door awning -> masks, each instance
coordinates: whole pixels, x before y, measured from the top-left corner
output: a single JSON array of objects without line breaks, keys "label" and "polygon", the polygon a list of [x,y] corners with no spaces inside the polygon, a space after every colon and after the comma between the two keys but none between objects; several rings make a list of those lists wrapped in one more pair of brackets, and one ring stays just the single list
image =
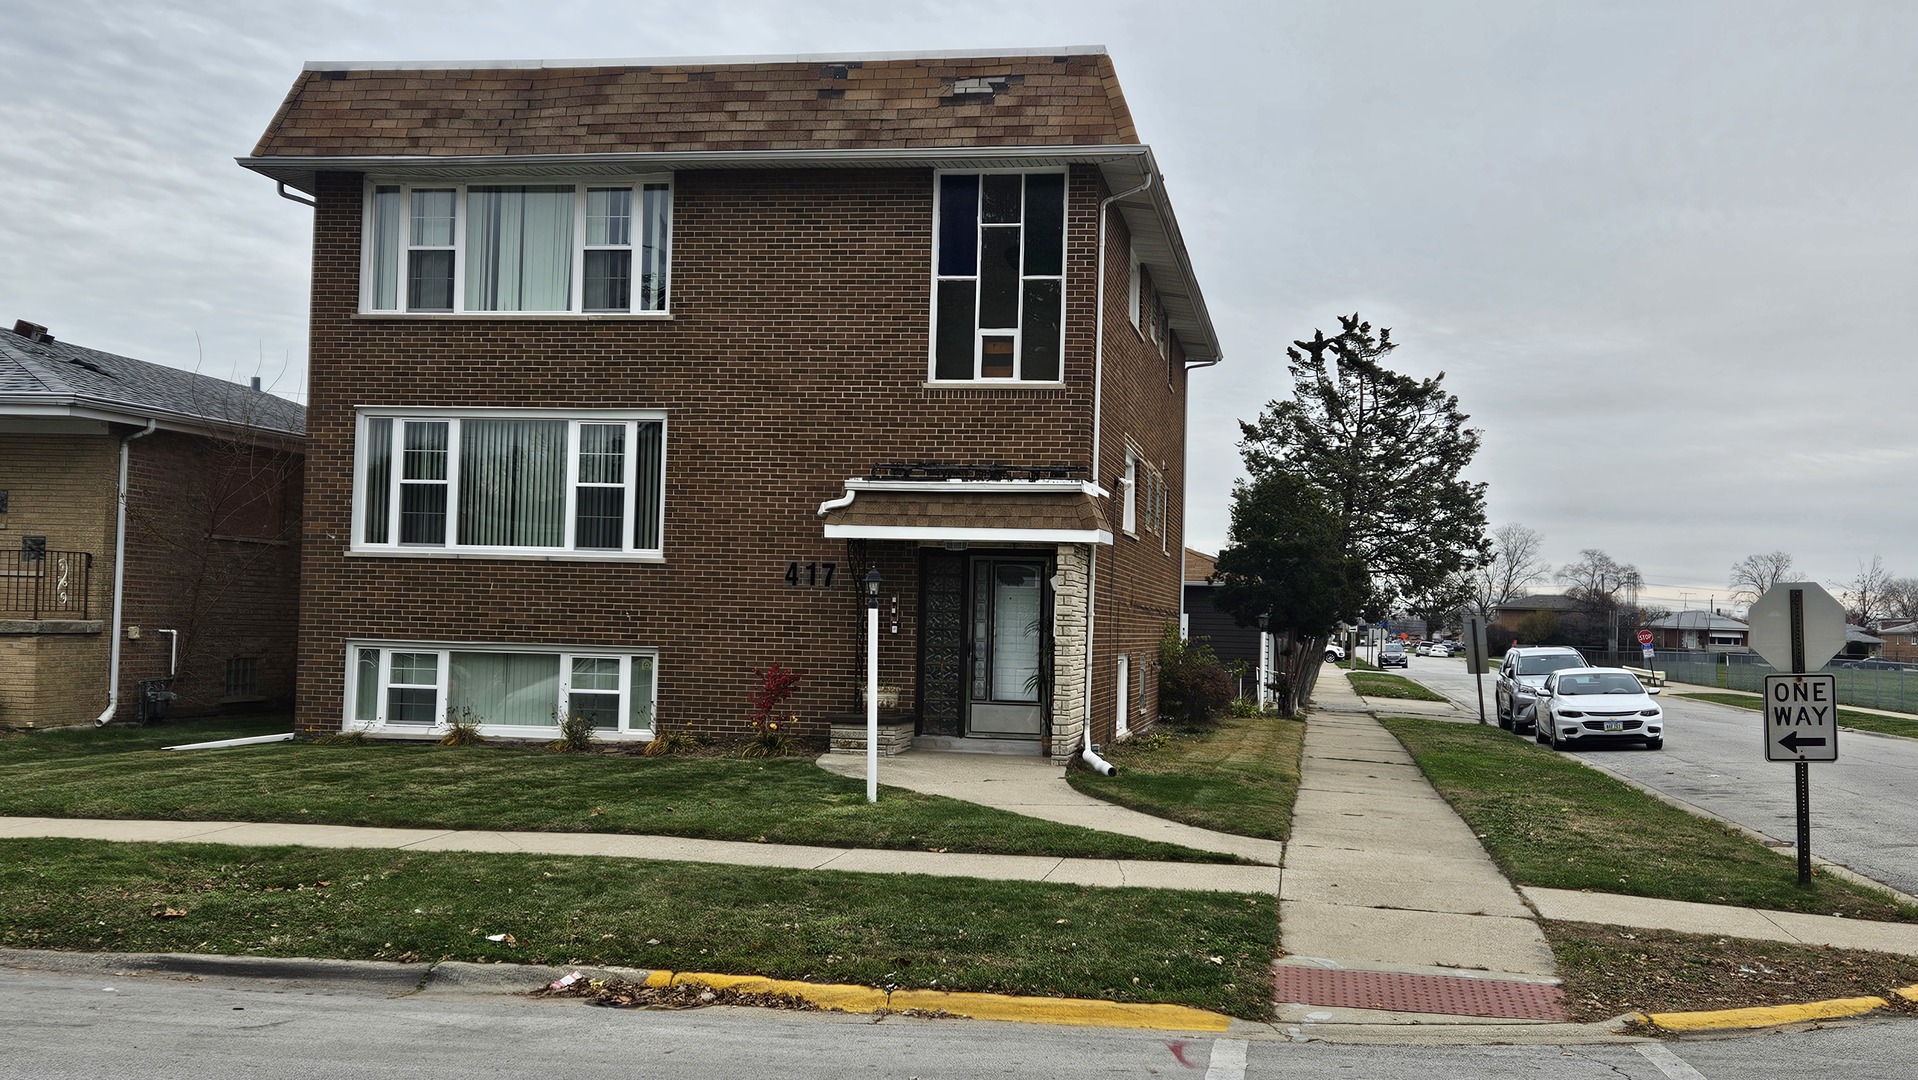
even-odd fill
[{"label": "door awning", "polygon": [[1079,481],[1041,480],[972,481],[961,480],[890,481],[848,480],[843,497],[820,504],[826,538],[981,542],[1113,543],[1113,535],[1098,502],[1106,494],[1094,485]]}]

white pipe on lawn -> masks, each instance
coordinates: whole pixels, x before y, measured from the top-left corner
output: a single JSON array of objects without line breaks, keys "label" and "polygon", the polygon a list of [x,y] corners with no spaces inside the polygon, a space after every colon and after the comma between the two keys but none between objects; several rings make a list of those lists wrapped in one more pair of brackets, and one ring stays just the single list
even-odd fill
[{"label": "white pipe on lawn", "polygon": [[1080,756],[1082,761],[1098,773],[1105,776],[1115,776],[1118,770],[1112,765],[1097,754],[1094,747],[1089,742],[1084,744]]},{"label": "white pipe on lawn", "polygon": [[878,740],[878,701],[877,697],[878,661],[878,622],[879,612],[876,597],[868,601],[867,642],[867,795],[868,803],[877,803]]}]

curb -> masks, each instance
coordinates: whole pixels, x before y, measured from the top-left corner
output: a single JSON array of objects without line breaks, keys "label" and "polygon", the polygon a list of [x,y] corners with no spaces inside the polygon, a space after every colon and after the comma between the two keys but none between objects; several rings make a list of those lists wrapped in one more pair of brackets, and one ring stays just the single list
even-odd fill
[{"label": "curb", "polygon": [[[1661,1031],[1674,1032],[1691,1032],[1764,1028],[1804,1022],[1860,1016],[1890,1006],[1890,1002],[1884,997],[1868,996],[1796,1004],[1698,1012],[1636,1014],[1637,1019]],[[1918,984],[1893,990],[1893,995],[1906,1001],[1918,1003]]]},{"label": "curb", "polygon": [[751,993],[777,993],[799,998],[826,1009],[858,1013],[915,1010],[944,1013],[968,1019],[1151,1030],[1228,1032],[1233,1019],[1223,1014],[1177,1005],[1120,1003],[1094,999],[1051,998],[924,990],[894,990],[846,984],[826,984],[714,973],[654,971],[641,985],[662,989],[684,982]]}]

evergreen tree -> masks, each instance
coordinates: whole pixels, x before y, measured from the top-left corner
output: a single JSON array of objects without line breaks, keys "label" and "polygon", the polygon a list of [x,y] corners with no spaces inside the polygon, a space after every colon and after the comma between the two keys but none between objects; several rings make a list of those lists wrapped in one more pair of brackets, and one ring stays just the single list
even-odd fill
[{"label": "evergreen tree", "polygon": [[1464,426],[1469,418],[1438,378],[1419,380],[1391,370],[1382,362],[1396,346],[1387,327],[1376,331],[1356,314],[1340,317],[1341,331],[1329,339],[1319,330],[1310,341],[1298,341],[1286,351],[1295,385],[1291,400],[1270,402],[1255,423],[1242,423],[1242,451],[1251,480],[1234,497],[1271,491],[1263,482],[1279,474],[1294,477],[1318,493],[1333,522],[1331,544],[1339,554],[1357,561],[1375,594],[1373,603],[1344,604],[1337,618],[1354,616],[1363,607],[1396,609],[1411,600],[1449,591],[1445,585],[1489,556],[1482,484],[1469,483],[1460,476],[1479,448],[1479,433]]}]

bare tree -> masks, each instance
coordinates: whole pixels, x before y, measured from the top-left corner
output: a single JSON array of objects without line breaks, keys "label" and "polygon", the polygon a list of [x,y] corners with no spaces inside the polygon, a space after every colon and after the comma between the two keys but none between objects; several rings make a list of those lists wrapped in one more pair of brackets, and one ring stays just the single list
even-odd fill
[{"label": "bare tree", "polygon": [[1561,567],[1554,577],[1568,586],[1567,594],[1575,603],[1583,637],[1593,644],[1603,640],[1606,650],[1618,647],[1621,626],[1629,615],[1636,620],[1638,607],[1638,593],[1643,584],[1642,574],[1635,566],[1618,562],[1600,549],[1583,549],[1577,560]]},{"label": "bare tree", "polygon": [[1491,534],[1492,555],[1472,573],[1470,607],[1489,623],[1498,608],[1526,594],[1529,587],[1546,578],[1550,572],[1550,566],[1538,557],[1543,544],[1543,535],[1517,522],[1499,526]]},{"label": "bare tree", "polygon": [[1885,612],[1888,619],[1918,620],[1918,577],[1897,577],[1888,579],[1881,592],[1885,600]]},{"label": "bare tree", "polygon": [[1839,599],[1856,623],[1867,630],[1875,629],[1887,613],[1888,594],[1893,575],[1883,565],[1881,556],[1874,554],[1869,563],[1860,562],[1856,576],[1848,583],[1831,583],[1839,592]]},{"label": "bare tree", "polygon": [[1768,553],[1750,555],[1732,566],[1729,578],[1732,602],[1753,603],[1779,582],[1794,580],[1793,556],[1781,550]]}]

